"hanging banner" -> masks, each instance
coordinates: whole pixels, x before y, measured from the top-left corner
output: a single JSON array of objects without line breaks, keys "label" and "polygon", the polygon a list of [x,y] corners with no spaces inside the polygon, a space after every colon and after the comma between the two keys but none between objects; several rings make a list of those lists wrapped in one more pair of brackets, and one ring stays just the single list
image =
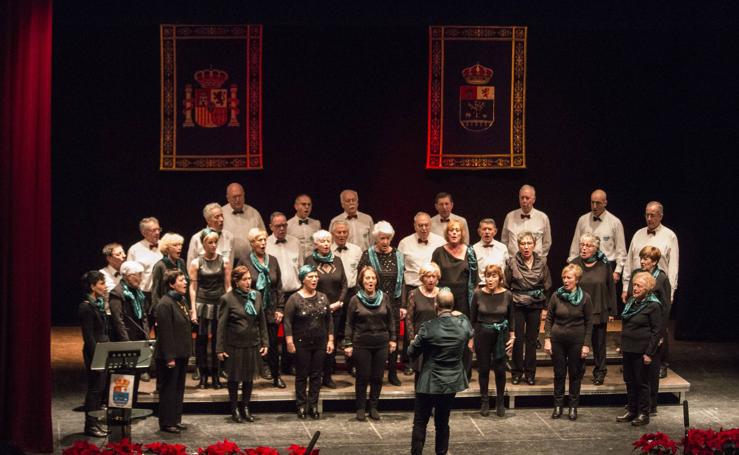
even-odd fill
[{"label": "hanging banner", "polygon": [[161,64],[161,115],[160,170],[247,170],[263,168],[262,142],[262,25],[160,25]]},{"label": "hanging banner", "polygon": [[513,169],[526,167],[525,137],[526,54],[527,26],[431,26],[429,32],[428,134],[426,169],[460,169],[464,170]]}]

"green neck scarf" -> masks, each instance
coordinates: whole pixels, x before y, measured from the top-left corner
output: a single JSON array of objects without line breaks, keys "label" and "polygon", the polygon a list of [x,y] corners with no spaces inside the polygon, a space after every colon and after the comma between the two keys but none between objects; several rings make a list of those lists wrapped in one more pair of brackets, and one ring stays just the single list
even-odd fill
[{"label": "green neck scarf", "polygon": [[325,256],[320,254],[317,250],[314,250],[312,254],[313,259],[318,263],[333,263],[334,259],[334,254],[333,252],[329,250],[329,253]]},{"label": "green neck scarf", "polygon": [[590,264],[595,262],[600,261],[606,264],[610,263],[609,262],[607,258],[603,252],[599,250],[597,250],[595,254],[592,256],[584,260],[585,263]]},{"label": "green neck scarf", "polygon": [[379,307],[381,303],[383,298],[383,291],[378,289],[373,297],[369,297],[364,290],[360,290],[357,294],[358,298],[362,304],[369,308],[375,308]]},{"label": "green neck scarf", "polygon": [[584,294],[581,288],[578,285],[574,291],[575,292],[567,292],[563,286],[558,288],[556,292],[559,297],[570,302],[572,305],[577,306],[581,304],[583,299]]},{"label": "green neck scarf", "polygon": [[636,301],[636,300],[633,296],[629,298],[621,315],[623,319],[628,319],[642,311],[646,307],[649,302],[654,302],[661,306],[661,303],[657,297],[653,293],[649,293],[645,298],[640,301]]},{"label": "green neck scarf", "polygon": [[129,287],[125,280],[121,280],[121,285],[123,296],[131,305],[133,309],[135,317],[140,320],[142,319],[143,315],[143,308],[145,300],[144,293],[139,289],[133,289]]},{"label": "green neck scarf", "polygon": [[[402,253],[395,249],[397,267],[396,284],[393,296],[396,299],[401,297],[402,290],[404,267],[404,261]],[[370,247],[367,251],[369,260],[372,266],[377,272],[379,274],[381,269],[378,257],[374,247]]]},{"label": "green neck scarf", "polygon": [[508,320],[507,319],[497,323],[480,323],[481,326],[488,329],[497,331],[497,339],[494,348],[494,357],[497,361],[497,359],[505,358],[506,354],[505,344],[508,338],[507,333],[509,326]]},{"label": "green neck scarf", "polygon": [[653,271],[651,272],[653,277],[656,279],[659,275],[661,271],[658,266],[655,266]]},{"label": "green neck scarf", "polygon": [[88,294],[87,299],[92,305],[96,307],[99,311],[104,313],[105,311],[104,306],[105,308],[105,302],[103,297],[93,298],[93,294]]},{"label": "green neck scarf", "polygon": [[239,296],[245,299],[244,305],[244,309],[247,315],[256,316],[257,313],[255,308],[254,303],[256,299],[256,291],[252,290],[245,292],[238,288],[239,287],[234,287],[234,293]]},{"label": "green neck scarf", "polygon": [[478,267],[476,256],[472,247],[467,244],[467,250],[466,257],[468,264],[469,271],[468,280],[468,290],[467,294],[468,300],[468,307],[471,308],[471,302],[479,280]]},{"label": "green neck scarf", "polygon": [[259,274],[257,278],[257,282],[255,287],[262,295],[263,303],[265,308],[269,308],[271,301],[270,295],[271,281],[269,271],[269,256],[265,253],[264,260],[264,264],[260,263],[254,252],[250,252],[250,259],[252,264]]}]

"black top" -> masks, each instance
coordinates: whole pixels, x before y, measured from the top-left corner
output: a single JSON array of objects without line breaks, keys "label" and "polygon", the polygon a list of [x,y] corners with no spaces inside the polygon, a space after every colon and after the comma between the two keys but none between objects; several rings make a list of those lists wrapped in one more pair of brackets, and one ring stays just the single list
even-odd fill
[{"label": "black top", "polygon": [[368,307],[361,302],[357,296],[351,298],[347,311],[345,329],[345,346],[370,349],[386,347],[389,341],[396,341],[397,337],[394,311],[390,310],[388,295],[383,292],[383,298],[379,306],[374,308]]},{"label": "black top", "polygon": [[211,260],[206,259],[203,255],[198,257],[197,280],[197,289],[196,298],[198,302],[214,304],[225,292],[225,270],[223,257],[218,253],[215,258]]},{"label": "black top", "polygon": [[137,319],[131,303],[123,297],[123,292],[121,282],[109,292],[109,304],[111,315],[113,329],[112,334],[113,341],[135,341],[148,339],[149,329],[148,322],[145,314],[146,312],[145,304],[142,304],[142,319]]},{"label": "black top", "polygon": [[662,309],[660,303],[649,301],[641,311],[627,318],[623,318],[621,337],[621,351],[625,352],[641,354],[654,355],[657,349],[661,335],[662,321]]},{"label": "black top", "polygon": [[318,292],[312,297],[304,298],[299,291],[291,295],[285,306],[284,320],[284,330],[285,336],[292,336],[295,342],[312,342],[323,344],[327,342],[329,333],[333,333],[333,320],[329,306],[331,304],[325,294]]},{"label": "black top", "polygon": [[499,323],[505,320],[508,320],[509,332],[513,330],[515,324],[511,292],[507,290],[500,293],[488,293],[482,290],[477,290],[472,297],[470,320],[474,327],[476,323],[484,323],[488,324]]},{"label": "black top", "polygon": [[545,338],[550,338],[556,342],[582,343],[589,347],[591,346],[592,330],[592,315],[593,307],[590,297],[587,293],[583,293],[582,302],[578,305],[574,305],[567,300],[562,298],[555,291],[552,295],[549,300],[545,325]]},{"label": "black top", "polygon": [[[269,274],[271,285],[269,290],[270,298],[269,306],[265,306],[264,310],[267,323],[274,323],[276,319],[274,315],[275,311],[284,311],[284,300],[281,279],[281,270],[277,259],[271,255],[267,255]],[[251,289],[256,289],[259,273],[252,263],[251,259],[246,259],[243,264],[249,269],[252,279]],[[262,293],[262,301],[265,301],[264,293]]]},{"label": "black top", "polygon": [[339,301],[343,302],[346,300],[347,286],[347,279],[344,271],[344,267],[341,258],[335,255],[332,263],[324,263],[316,261],[311,254],[305,257],[305,264],[316,267],[319,277],[317,290],[325,293],[331,304]]},{"label": "black top", "polygon": [[[660,269],[659,273],[656,278],[656,283],[652,293],[659,299],[662,304],[661,307],[662,311],[661,315],[662,323],[660,330],[660,338],[663,337],[668,324],[671,306],[671,296],[672,294],[670,282],[668,277],[664,271]],[[633,279],[636,274],[645,270],[639,269],[635,269],[630,280],[627,293],[630,298],[633,294]]]},{"label": "black top", "polygon": [[[543,258],[536,253],[533,253],[533,262],[531,268],[527,267],[521,253],[517,252],[513,257],[509,258],[505,272],[506,276],[506,280],[512,293],[514,305],[520,307],[528,307],[534,309],[543,308],[546,302],[546,295],[552,287],[551,275],[545,258]],[[541,291],[542,295],[532,295],[537,290]]]},{"label": "black top", "polygon": [[582,258],[576,257],[571,263],[580,266],[583,271],[583,275],[577,284],[590,296],[593,308],[593,324],[603,324],[608,322],[608,317],[616,315],[617,310],[615,300],[616,296],[615,285],[613,279],[613,274],[610,265],[600,261],[596,261],[593,266],[588,267]]},{"label": "black top", "polygon": [[409,293],[408,302],[408,311],[405,320],[405,330],[407,334],[407,339],[412,341],[422,324],[437,317],[435,307],[436,297],[426,297],[418,287]]},{"label": "black top", "polygon": [[[151,306],[148,312],[152,315],[154,314],[156,305],[157,305],[160,298],[170,290],[169,285],[163,280],[165,272],[172,270],[180,270],[189,279],[187,268],[183,259],[179,258],[172,268],[168,267],[166,262],[162,259],[155,263],[152,269]],[[189,291],[185,296],[186,301],[189,307]]]},{"label": "black top", "polygon": [[190,355],[192,344],[191,332],[192,328],[189,316],[188,308],[184,302],[184,297],[181,301],[176,301],[166,293],[160,300],[156,310],[155,315],[157,322],[157,339],[155,355],[157,359],[161,359],[167,361],[175,359],[187,359]]},{"label": "black top", "polygon": [[78,315],[81,327],[83,340],[83,356],[86,367],[88,367],[93,358],[95,347],[98,342],[106,342],[110,341],[109,336],[110,327],[108,318],[105,312],[98,309],[96,305],[86,300],[81,302],[78,308]]},{"label": "black top", "polygon": [[268,339],[266,323],[261,296],[257,291],[255,300],[253,304],[257,314],[253,315],[247,314],[244,307],[245,299],[232,290],[221,297],[219,301],[219,316],[217,336],[216,352],[230,352],[229,348],[255,348],[268,346]]},{"label": "black top", "polygon": [[[468,284],[469,286],[469,265],[466,254],[463,259],[458,259],[446,250],[443,245],[434,250],[432,254],[432,261],[436,263],[440,268],[441,274],[438,285],[440,287],[448,287],[454,296],[454,309],[468,315],[469,311]],[[468,245],[467,248],[472,248]]]},{"label": "black top", "polygon": [[[401,282],[401,296],[397,299],[394,298],[397,279],[398,267],[396,253],[396,249],[394,248],[388,253],[380,253],[375,250],[381,270],[377,270],[378,280],[377,289],[381,289],[388,297],[390,302],[394,308],[405,308],[405,291],[404,278]],[[360,259],[357,269],[359,272],[366,266],[372,266],[369,257],[368,251],[364,251]],[[357,285],[358,289],[362,288],[362,284],[358,282]],[[369,247],[374,249],[374,246]]]}]

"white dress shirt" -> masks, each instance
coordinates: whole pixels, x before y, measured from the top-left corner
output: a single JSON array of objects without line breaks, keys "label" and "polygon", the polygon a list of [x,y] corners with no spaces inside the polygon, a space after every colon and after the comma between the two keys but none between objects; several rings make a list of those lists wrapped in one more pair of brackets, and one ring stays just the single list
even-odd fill
[{"label": "white dress shirt", "polygon": [[545,259],[550,249],[552,241],[550,223],[548,216],[543,212],[533,208],[529,214],[530,218],[522,218],[523,214],[522,210],[519,208],[508,213],[505,218],[501,234],[501,242],[506,245],[510,256],[513,257],[518,251],[518,245],[517,236],[520,232],[529,231],[535,236],[536,244],[534,251]]},{"label": "white dress shirt", "polygon": [[639,253],[644,246],[653,246],[660,250],[661,256],[658,265],[667,275],[673,291],[673,295],[678,286],[679,252],[678,240],[676,234],[667,227],[660,225],[655,230],[653,235],[648,234],[648,228],[644,227],[636,232],[633,237],[630,244],[623,272],[623,289],[627,289],[631,278],[631,273],[635,270],[641,267]]},{"label": "white dress shirt", "polygon": [[446,243],[444,238],[432,232],[429,235],[427,243],[420,242],[416,233],[407,236],[400,241],[398,245],[398,250],[403,254],[404,260],[404,281],[406,285],[416,287],[422,285],[419,275],[419,270],[422,265],[431,261],[434,250]]},{"label": "white dress shirt", "polygon": [[121,279],[121,275],[119,271],[114,269],[112,266],[109,265],[99,270],[104,276],[106,288],[106,293],[108,293],[114,288],[118,285]]},{"label": "white dress shirt", "polygon": [[510,256],[506,247],[503,243],[493,239],[489,246],[485,246],[482,240],[473,245],[473,249],[477,257],[478,269],[481,284],[484,284],[484,273],[487,265],[494,264],[500,266],[502,271],[505,273],[506,268],[506,264]]},{"label": "white dress shirt", "polygon": [[[233,234],[229,230],[223,229],[220,234],[216,249],[216,252],[222,256],[225,261],[233,264],[234,240]],[[204,250],[200,236],[202,231],[198,231],[191,237],[188,249],[187,258],[187,264],[192,264],[193,260],[204,254]]]},{"label": "white dress shirt", "polygon": [[255,227],[265,230],[265,225],[259,212],[254,208],[246,204],[243,207],[243,213],[234,214],[234,209],[227,203],[221,207],[224,218],[224,229],[233,234],[233,255],[232,260],[238,259],[242,263],[248,259],[250,251],[250,244],[248,240],[248,234],[249,230]]},{"label": "white dress shirt", "polygon": [[296,238],[297,238],[300,244],[300,253],[303,258],[308,255],[311,254],[314,249],[314,244],[312,238],[313,233],[321,229],[321,224],[319,220],[310,218],[306,218],[308,224],[300,224],[300,220],[297,215],[287,220],[287,234]]},{"label": "white dress shirt", "polygon": [[302,284],[299,279],[298,274],[299,269],[303,264],[303,260],[304,256],[300,254],[300,243],[297,238],[287,234],[284,242],[278,243],[276,238],[273,234],[268,236],[265,249],[267,254],[275,257],[280,267],[282,290],[284,292],[293,292],[299,290]]},{"label": "white dress shirt", "polygon": [[[441,217],[438,213],[437,215],[431,217],[431,226],[430,228],[431,232],[445,239],[445,235],[447,224],[447,222],[441,222]],[[464,235],[467,243],[471,242],[470,234],[467,222],[465,218],[451,213],[448,220],[454,220],[458,221],[462,223]]]},{"label": "white dress shirt", "polygon": [[579,256],[579,247],[580,237],[584,234],[589,233],[600,237],[600,251],[605,254],[608,260],[616,263],[615,272],[621,274],[623,270],[626,259],[626,250],[624,230],[621,221],[615,216],[606,210],[598,217],[601,221],[596,221],[592,212],[588,212],[580,217],[576,226],[569,253],[568,262],[570,262]]},{"label": "white dress shirt", "polygon": [[347,280],[347,285],[349,289],[355,287],[358,273],[357,268],[362,255],[362,251],[360,247],[347,241],[345,245],[347,249],[339,251],[337,244],[333,243],[331,247],[332,252],[337,256],[342,259],[344,270]]},{"label": "white dress shirt", "polygon": [[353,243],[358,246],[364,251],[372,244],[371,236],[374,224],[371,216],[362,212],[357,211],[357,215],[356,218],[349,219],[348,214],[344,212],[334,217],[331,221],[330,227],[336,221],[342,220],[347,222],[349,226],[349,232],[348,243]]},{"label": "white dress shirt", "polygon": [[144,268],[142,276],[142,283],[140,287],[143,292],[151,292],[152,280],[152,271],[153,265],[160,260],[163,256],[157,247],[151,249],[148,241],[143,239],[130,247],[127,252],[127,261],[135,261],[141,264]]}]

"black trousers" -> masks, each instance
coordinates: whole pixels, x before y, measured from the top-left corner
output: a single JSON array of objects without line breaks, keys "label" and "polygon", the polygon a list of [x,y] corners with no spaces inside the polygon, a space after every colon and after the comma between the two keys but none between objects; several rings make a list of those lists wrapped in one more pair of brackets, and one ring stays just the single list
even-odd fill
[{"label": "black trousers", "polygon": [[175,426],[176,424],[181,423],[185,385],[187,363],[188,359],[184,358],[180,359],[175,359],[175,366],[168,369],[166,360],[160,359],[156,359],[161,376],[158,379],[160,385],[159,398],[159,424],[160,428]]},{"label": "black trousers", "polygon": [[421,455],[425,444],[427,427],[433,409],[434,412],[434,421],[436,434],[435,445],[435,452],[437,455],[446,454],[448,450],[450,430],[449,429],[449,419],[454,399],[456,394],[441,394],[439,395],[416,393],[413,424],[411,452],[412,455]]},{"label": "black trousers", "polygon": [[[86,361],[87,373],[87,388],[84,403],[85,413],[89,412],[99,410],[105,396],[107,378],[107,374],[105,371],[93,370],[89,369],[89,363]],[[97,423],[97,419],[90,417],[86,415],[86,425]]]},{"label": "black trousers", "polygon": [[[236,408],[238,401],[238,387],[239,383],[235,381],[228,381],[227,386],[229,397],[230,405],[232,410]],[[252,393],[253,387],[253,381],[242,381],[242,400],[239,401],[243,402],[247,407],[249,405]]]},{"label": "black trousers", "polygon": [[296,376],[295,382],[296,394],[296,403],[298,407],[309,405],[310,406],[316,406],[318,399],[321,385],[323,366],[326,353],[326,342],[303,341],[305,342],[295,342],[296,348],[295,358]]},{"label": "black trousers", "polygon": [[279,324],[272,322],[267,322],[268,343],[269,345],[267,355],[263,357],[270,370],[273,379],[280,377],[279,360],[280,358],[278,348],[279,340],[278,338]]},{"label": "black trousers", "polygon": [[366,409],[367,393],[367,385],[369,384],[370,390],[369,395],[370,403],[370,407],[377,408],[377,406],[381,392],[385,363],[388,357],[388,349],[386,345],[384,347],[372,349],[362,348],[355,348],[352,356],[357,370],[355,385],[356,409]]},{"label": "black trousers", "polygon": [[529,376],[535,376],[536,370],[536,343],[538,338],[541,319],[541,315],[542,309],[538,308],[532,309],[524,307],[514,307],[515,317],[515,322],[514,331],[516,338],[514,342],[513,351],[512,376],[520,376],[524,373]]},{"label": "black trousers", "polygon": [[649,414],[651,390],[650,389],[650,366],[643,363],[643,353],[633,353],[623,352],[623,375],[627,390],[627,408],[630,413]]},{"label": "black trousers", "polygon": [[583,344],[569,341],[552,339],[552,357],[554,373],[554,406],[563,406],[564,402],[565,380],[569,374],[569,395],[570,399],[569,404],[572,407],[577,407],[579,403],[579,398],[582,378],[581,371],[584,366],[584,361],[581,357],[582,348]]},{"label": "black trousers", "polygon": [[648,367],[649,369],[650,400],[650,407],[656,407],[658,403],[659,382],[660,382],[659,374],[662,363],[662,358],[663,354],[662,351],[664,347],[664,342],[659,348],[656,354],[652,357],[652,361]]},{"label": "black trousers", "polygon": [[[281,348],[280,359],[280,367],[283,374],[289,374],[294,363],[294,354],[289,353],[287,349],[286,337],[284,336],[279,342]],[[291,291],[289,292],[283,292],[283,298],[286,303],[289,297],[297,291]],[[279,332],[279,323],[278,325],[278,334]]]},{"label": "black trousers", "polygon": [[[214,319],[210,319],[200,318],[199,322],[195,348],[196,352],[196,367],[207,369],[207,368],[218,369],[219,363],[216,353],[217,331],[218,320]],[[208,350],[209,344],[211,353],[209,360]]]},{"label": "black trousers", "polygon": [[606,345],[607,323],[601,324],[593,324],[591,340],[594,364],[593,375],[594,378],[605,377],[607,373],[606,350]]},{"label": "black trousers", "polygon": [[499,333],[495,330],[483,327],[478,325],[475,330],[475,349],[477,357],[480,389],[480,395],[483,397],[489,397],[489,379],[491,366],[495,377],[496,395],[502,397],[504,394],[506,378],[506,357],[494,358],[494,350],[499,336],[505,336],[505,333]]},{"label": "black trousers", "polygon": [[[328,378],[335,372],[336,366],[336,349],[330,354],[326,354],[324,362],[324,377]],[[341,314],[344,308],[344,306],[333,313],[332,312],[333,326],[334,346],[339,346],[338,335],[339,327],[341,319]]]},{"label": "black trousers", "polygon": [[[669,329],[666,328],[662,340],[662,344],[660,345],[659,352],[660,361],[662,365],[667,366],[669,365]],[[667,322],[669,323],[669,319]]]}]

